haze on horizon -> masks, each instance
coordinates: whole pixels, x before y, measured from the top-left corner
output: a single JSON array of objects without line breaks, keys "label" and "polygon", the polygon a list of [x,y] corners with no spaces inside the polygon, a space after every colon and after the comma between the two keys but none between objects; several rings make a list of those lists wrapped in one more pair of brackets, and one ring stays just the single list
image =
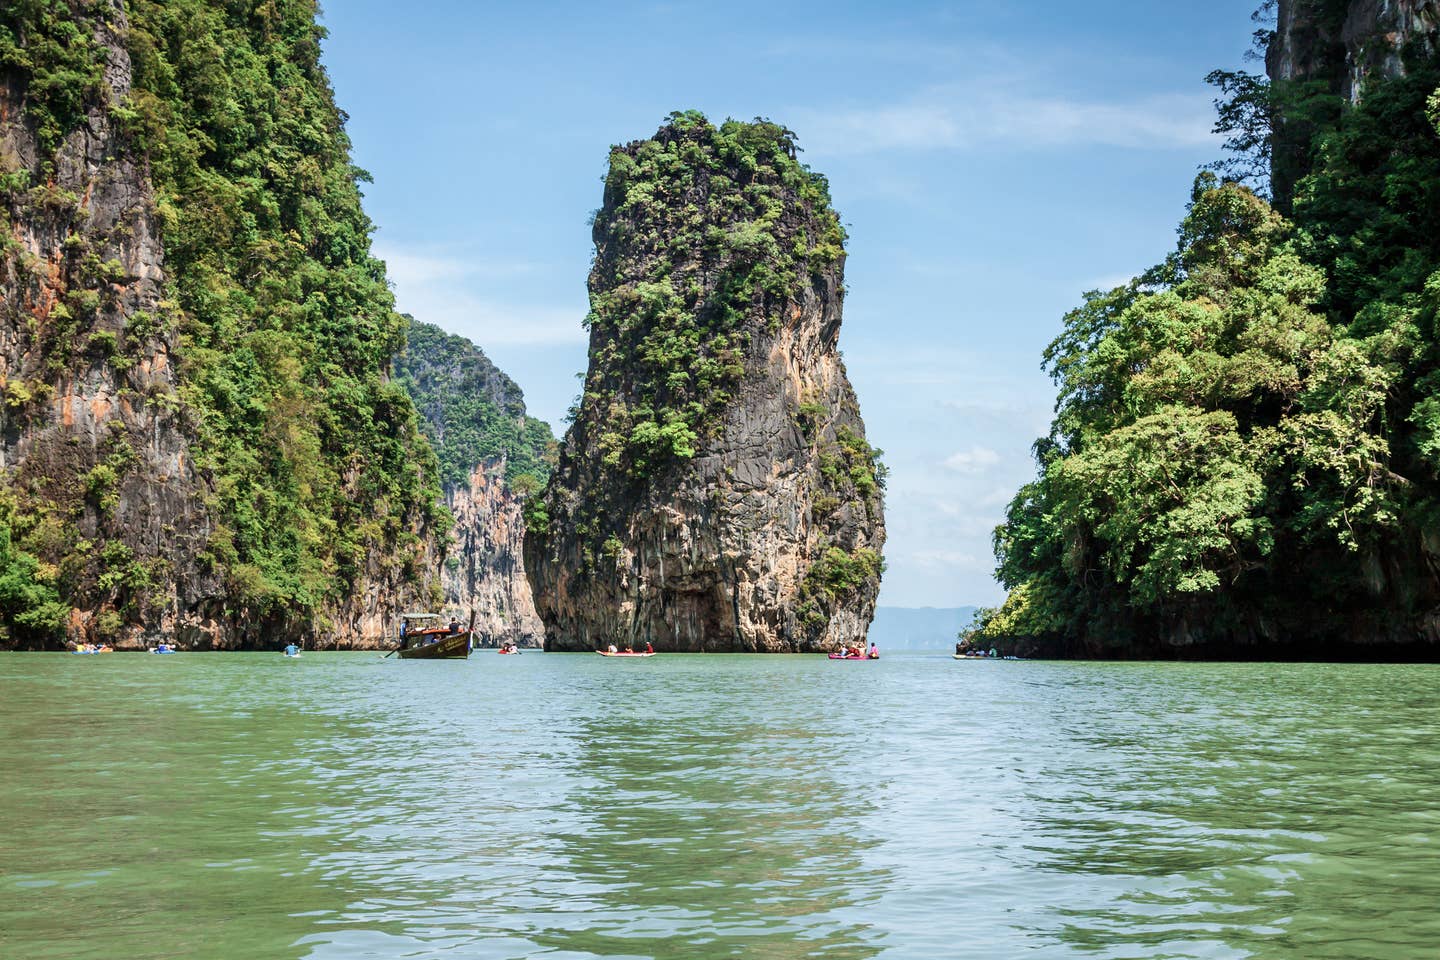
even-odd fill
[{"label": "haze on horizon", "polygon": [[1011,495],[1035,473],[1029,446],[1047,429],[1054,390],[1039,367],[1041,353],[1085,290],[1121,283],[1169,253],[1196,169],[1219,156],[1206,72],[1242,64],[1254,0],[1174,7],[1124,0],[1079,8],[1053,0],[1031,5],[1024,16],[980,2],[901,4],[882,11],[863,4],[655,3],[512,5],[441,1],[416,7],[352,0],[327,6],[325,59],[354,142],[355,163],[373,173],[365,201],[402,310],[472,339],[524,389],[530,410],[562,431],[585,365],[585,282],[591,251],[587,214],[599,205],[609,145],[649,136],[671,110],[697,108],[715,120],[766,116],[796,130],[805,162],[826,175],[850,236],[843,346],[872,444],[887,451],[889,544],[881,605],[950,607],[999,601],[989,541]]}]

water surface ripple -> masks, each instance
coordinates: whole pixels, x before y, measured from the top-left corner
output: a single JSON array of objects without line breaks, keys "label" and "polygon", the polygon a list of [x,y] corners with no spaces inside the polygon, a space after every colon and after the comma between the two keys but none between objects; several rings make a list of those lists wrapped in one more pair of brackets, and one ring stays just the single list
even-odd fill
[{"label": "water surface ripple", "polygon": [[1243,958],[1433,958],[1440,955],[1440,668],[1424,666],[989,663],[910,654],[859,665],[796,657],[667,656],[631,663],[581,655],[478,655],[467,662],[382,661],[374,654],[126,656],[4,655],[0,666],[0,955],[9,958],[642,958]]}]

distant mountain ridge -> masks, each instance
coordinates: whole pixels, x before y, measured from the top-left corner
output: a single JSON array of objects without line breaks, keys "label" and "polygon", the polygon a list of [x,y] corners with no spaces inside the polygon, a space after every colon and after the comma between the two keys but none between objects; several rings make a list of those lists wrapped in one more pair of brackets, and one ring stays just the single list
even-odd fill
[{"label": "distant mountain ridge", "polygon": [[970,623],[977,608],[973,606],[950,608],[921,607],[917,608],[879,606],[869,631],[868,638],[883,650],[890,649],[910,650],[949,649],[955,643],[958,632]]}]

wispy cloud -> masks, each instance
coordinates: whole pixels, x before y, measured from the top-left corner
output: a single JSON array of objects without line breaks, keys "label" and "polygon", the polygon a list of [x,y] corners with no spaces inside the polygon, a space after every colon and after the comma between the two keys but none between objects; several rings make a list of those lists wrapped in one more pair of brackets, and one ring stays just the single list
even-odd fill
[{"label": "wispy cloud", "polygon": [[981,473],[1001,463],[1001,457],[999,453],[986,447],[976,446],[966,450],[957,452],[948,457],[943,463],[946,468],[957,473],[970,474]]},{"label": "wispy cloud", "polygon": [[928,89],[900,102],[800,111],[794,124],[809,152],[825,155],[854,154],[893,151],[953,151],[1000,145],[1022,148],[1101,146],[1132,148],[1176,148],[1212,143],[1213,107],[1206,95],[1174,94],[1153,95],[1122,102],[1088,100],[1050,93],[999,92],[1013,85],[992,78],[979,93],[973,86],[951,86]]},{"label": "wispy cloud", "polygon": [[522,262],[469,260],[447,255],[377,244],[375,253],[387,263],[387,273],[395,291],[398,309],[420,320],[469,337],[483,348],[493,345],[526,345],[541,346],[584,342],[587,336],[581,324],[586,309],[581,297],[574,304],[507,300],[487,295],[486,289],[499,278],[542,272],[540,265]]}]

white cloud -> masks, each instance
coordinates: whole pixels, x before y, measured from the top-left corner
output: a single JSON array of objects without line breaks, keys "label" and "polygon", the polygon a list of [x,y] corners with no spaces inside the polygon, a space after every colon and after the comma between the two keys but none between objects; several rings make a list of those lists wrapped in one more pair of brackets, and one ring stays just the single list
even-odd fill
[{"label": "white cloud", "polygon": [[500,300],[484,292],[497,278],[540,271],[539,265],[520,262],[466,260],[457,257],[377,244],[375,254],[387,263],[387,274],[395,290],[397,308],[421,321],[470,338],[484,349],[497,345],[528,345],[539,346],[584,343],[588,336],[581,323],[587,308],[581,295],[572,304]]},{"label": "white cloud", "polygon": [[958,473],[967,474],[981,473],[1001,463],[1001,455],[988,447],[975,446],[968,450],[959,451],[946,458],[943,465],[948,469]]},{"label": "white cloud", "polygon": [[961,150],[1005,144],[1022,148],[1101,146],[1132,148],[1168,148],[1197,146],[1212,143],[1213,109],[1208,95],[1157,94],[1126,102],[1085,101],[1061,95],[999,92],[1012,84],[991,77],[980,92],[972,86],[951,86],[929,89],[901,103],[798,112],[795,124],[808,151],[826,156],[890,151]]}]

